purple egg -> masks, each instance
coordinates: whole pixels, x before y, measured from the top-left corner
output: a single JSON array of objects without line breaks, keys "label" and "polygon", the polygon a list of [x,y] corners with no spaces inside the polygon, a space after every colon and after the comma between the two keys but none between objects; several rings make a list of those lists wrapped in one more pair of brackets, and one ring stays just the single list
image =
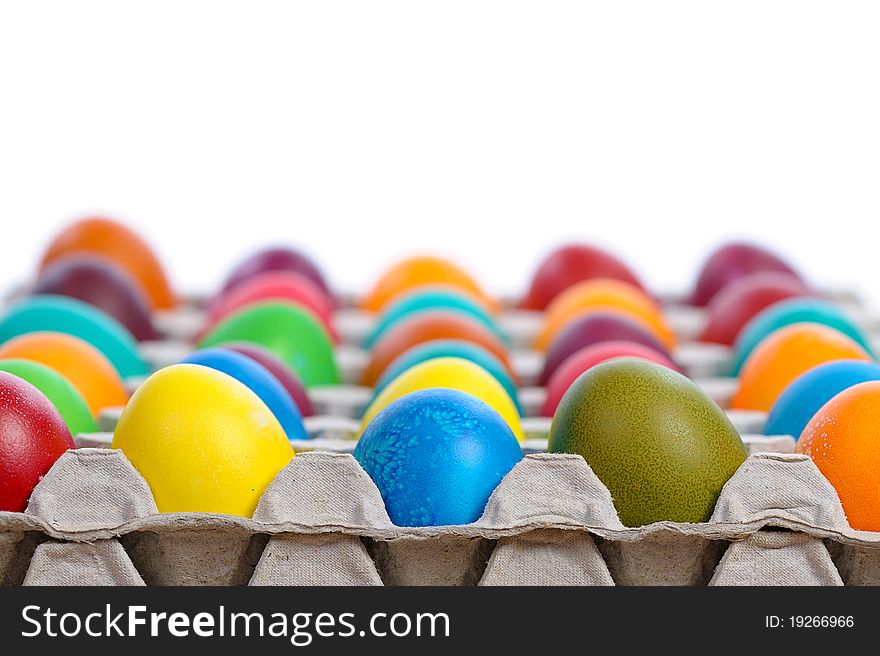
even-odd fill
[{"label": "purple egg", "polygon": [[546,385],[555,370],[572,354],[587,346],[606,341],[619,341],[634,342],[650,347],[671,359],[668,349],[647,329],[620,313],[588,311],[573,319],[560,330],[547,349],[544,367],[538,381],[540,385]]},{"label": "purple egg", "polygon": [[271,271],[290,271],[301,274],[310,279],[316,284],[332,299],[334,298],[320,270],[308,256],[297,250],[287,247],[278,246],[265,248],[254,253],[237,265],[227,279],[219,296],[221,296],[244,281],[256,275]]},{"label": "purple egg", "polygon": [[250,358],[265,368],[275,376],[292,398],[303,417],[315,415],[314,409],[303,385],[292,369],[285,364],[282,360],[267,350],[256,345],[247,343],[224,343],[221,348],[233,351]]},{"label": "purple egg", "polygon": [[43,271],[30,293],[58,295],[73,298],[94,306],[122,323],[138,341],[159,339],[159,335],[152,323],[148,298],[139,284],[123,269],[109,260],[93,255],[76,254],[59,259]]},{"label": "purple egg", "polygon": [[725,287],[736,280],[753,273],[771,271],[786,273],[800,280],[798,273],[786,262],[776,254],[756,245],[738,242],[730,242],[716,249],[703,264],[690,299],[691,305],[703,307],[707,305]]}]

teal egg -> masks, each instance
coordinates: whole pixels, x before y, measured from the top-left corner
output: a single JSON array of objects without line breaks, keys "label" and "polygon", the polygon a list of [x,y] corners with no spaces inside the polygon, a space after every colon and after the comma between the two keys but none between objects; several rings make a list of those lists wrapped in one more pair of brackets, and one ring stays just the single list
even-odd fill
[{"label": "teal egg", "polygon": [[123,378],[148,374],[148,368],[138,353],[136,341],[130,332],[116,320],[93,306],[73,298],[51,295],[34,295],[12,305],[0,319],[0,344],[26,333],[49,331],[69,334],[88,342],[104,354]]},{"label": "teal egg", "polygon": [[731,375],[738,375],[745,361],[757,345],[770,334],[783,327],[797,323],[814,323],[830,327],[848,336],[861,346],[867,353],[874,357],[874,353],[867,337],[861,329],[834,304],[825,300],[809,298],[795,298],[776,303],[758,313],[743,328],[734,345],[734,354]]},{"label": "teal egg", "polygon": [[425,342],[406,350],[389,365],[377,383],[371,404],[386,386],[401,374],[416,365],[428,360],[446,357],[456,357],[470,361],[481,367],[496,379],[510,396],[521,417],[523,412],[519,402],[517,388],[504,365],[496,356],[481,346],[464,340],[446,339],[439,339]]},{"label": "teal egg", "polygon": [[432,310],[450,310],[463,313],[475,319],[484,325],[509,346],[509,339],[501,330],[488,311],[477,302],[463,294],[449,290],[436,288],[415,290],[392,303],[380,316],[377,323],[364,342],[365,348],[372,348],[382,335],[388,330],[402,320],[417,312]]}]

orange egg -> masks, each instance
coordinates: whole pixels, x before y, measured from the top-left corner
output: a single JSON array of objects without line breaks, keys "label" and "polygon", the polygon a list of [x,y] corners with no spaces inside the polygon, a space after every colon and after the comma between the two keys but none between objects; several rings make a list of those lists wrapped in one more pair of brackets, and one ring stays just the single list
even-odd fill
[{"label": "orange egg", "polygon": [[37,362],[49,367],[69,381],[82,396],[93,415],[97,417],[98,413],[104,408],[125,405],[128,396],[123,382],[114,367],[104,355],[90,344],[76,337],[62,333],[48,332],[35,332],[18,336],[0,345],[0,359],[22,359]]},{"label": "orange egg", "polygon": [[824,363],[837,360],[854,360],[871,361],[870,356],[852,339],[840,332],[824,325],[808,323],[798,323],[784,327],[770,334],[754,349],[745,362],[740,372],[739,387],[732,401],[731,408],[769,411],[779,396],[793,380],[810,369]]},{"label": "orange egg", "polygon": [[479,300],[491,310],[497,310],[497,303],[486,295],[474,279],[457,265],[445,259],[432,256],[418,256],[402,260],[384,272],[372,289],[362,300],[361,305],[363,309],[378,312],[393,299],[417,286],[430,285],[443,285],[462,290],[469,293]]},{"label": "orange egg", "polygon": [[878,431],[880,424],[880,382],[872,381],[853,386],[835,396],[822,407],[807,425],[797,444],[797,452],[809,455],[837,492],[850,525],[855,529],[875,532],[880,531],[880,441]]},{"label": "orange egg", "polygon": [[76,253],[92,253],[110,260],[125,269],[143,288],[155,309],[168,309],[176,306],[177,300],[157,256],[146,242],[129,228],[110,219],[96,217],[80,220],[70,225],[58,234],[47,249],[40,266],[41,270],[62,257]]},{"label": "orange egg", "polygon": [[426,342],[441,339],[452,339],[465,341],[481,346],[497,357],[504,365],[513,380],[517,380],[508,359],[505,346],[494,332],[474,318],[459,312],[446,310],[432,310],[412,314],[388,329],[372,348],[370,355],[370,359],[363,371],[360,383],[366,386],[374,386],[392,362],[410,348]]},{"label": "orange egg", "polygon": [[569,321],[587,311],[596,310],[613,310],[618,311],[632,318],[652,331],[668,349],[676,344],[675,336],[666,324],[659,307],[649,296],[635,286],[623,281],[611,279],[591,279],[572,286],[556,297],[547,308],[543,329],[536,339],[536,347],[542,350],[546,348],[555,336]]}]

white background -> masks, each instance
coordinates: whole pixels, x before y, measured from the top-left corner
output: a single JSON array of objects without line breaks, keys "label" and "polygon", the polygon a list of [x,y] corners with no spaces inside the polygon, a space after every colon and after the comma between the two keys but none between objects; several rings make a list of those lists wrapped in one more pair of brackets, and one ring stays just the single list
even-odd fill
[{"label": "white background", "polygon": [[877,228],[880,206],[880,2],[528,2],[165,2],[4,2],[0,17],[0,285],[31,275],[41,249],[59,226],[84,213],[103,212],[132,222],[156,245],[179,288],[211,290],[245,250],[277,239],[308,248],[338,287],[361,289],[393,258],[416,251],[444,252],[468,266],[492,291],[521,291],[538,256],[561,239],[578,238],[609,246],[633,266],[654,289],[689,288],[701,258],[717,241],[734,235],[755,238],[791,257],[814,281],[851,284],[880,301]]}]

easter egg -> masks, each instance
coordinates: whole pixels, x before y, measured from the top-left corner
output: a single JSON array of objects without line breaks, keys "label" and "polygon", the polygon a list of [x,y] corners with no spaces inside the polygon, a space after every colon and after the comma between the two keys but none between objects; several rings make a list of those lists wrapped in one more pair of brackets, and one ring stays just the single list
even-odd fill
[{"label": "easter egg", "polygon": [[732,373],[738,375],[744,362],[756,347],[769,335],[780,328],[797,323],[811,323],[825,325],[850,337],[869,354],[873,353],[866,335],[849,317],[831,302],[819,299],[791,299],[776,303],[757,314],[744,327],[734,345],[734,353]]},{"label": "easter egg", "polygon": [[285,302],[268,301],[250,305],[224,319],[201,340],[200,347],[218,346],[230,342],[247,342],[262,346],[283,359],[296,373],[307,389],[319,385],[337,385],[340,381],[331,339],[318,320],[311,312],[301,306]]},{"label": "easter egg", "polygon": [[0,344],[25,333],[48,331],[65,333],[79,338],[91,344],[104,354],[123,378],[147,374],[147,366],[139,354],[136,341],[128,330],[112,317],[84,302],[61,296],[41,295],[28,297],[10,307],[0,319]]},{"label": "easter egg", "polygon": [[294,401],[278,381],[270,372],[253,360],[244,355],[222,348],[211,348],[191,353],[180,363],[200,365],[223,372],[241,382],[257,395],[275,416],[290,440],[301,440],[309,438],[302,421],[302,417]]},{"label": "easter egg", "polygon": [[368,386],[374,386],[388,366],[405,351],[424,342],[439,339],[456,339],[474,343],[488,350],[504,364],[512,378],[516,380],[511,371],[504,344],[489,330],[482,324],[474,319],[463,314],[446,310],[421,312],[402,320],[390,329],[377,341],[370,354],[370,359],[362,373],[361,384]]},{"label": "easter egg", "polygon": [[109,259],[127,271],[140,285],[149,298],[153,308],[163,310],[175,307],[177,300],[159,260],[148,244],[129,228],[115,221],[104,218],[87,218],[70,225],[56,236],[44,254],[40,268],[44,270],[55,261],[72,254],[86,253],[100,255]]},{"label": "easter egg", "polygon": [[548,306],[543,327],[536,340],[536,348],[544,350],[567,323],[587,310],[615,311],[626,314],[652,331],[668,349],[675,345],[675,337],[666,324],[659,308],[654,301],[639,289],[625,282],[609,279],[594,279],[575,284],[562,293]]},{"label": "easter egg", "polygon": [[0,511],[23,512],[35,486],[64,452],[75,447],[70,432],[60,413],[38,389],[21,378],[6,372],[0,372]]},{"label": "easter egg", "polygon": [[813,416],[829,401],[839,393],[853,386],[864,382],[880,380],[880,365],[870,362],[850,360],[842,360],[826,363],[815,367],[800,375],[783,391],[774,404],[767,418],[763,432],[768,435],[789,435],[798,439]]},{"label": "easter egg", "polygon": [[150,301],[141,287],[121,266],[102,257],[89,254],[67,256],[57,260],[45,268],[30,292],[34,294],[44,294],[70,297],[92,305],[118,321],[139,341],[159,339],[159,335],[153,325],[150,314],[151,308]]},{"label": "easter egg", "polygon": [[552,417],[565,393],[580,375],[594,366],[613,359],[625,357],[636,358],[656,363],[677,371],[678,367],[663,353],[643,344],[623,341],[606,341],[587,346],[577,351],[563,361],[550,377],[546,385],[547,396],[540,413],[543,416]]},{"label": "easter egg", "polygon": [[309,278],[301,274],[287,271],[272,271],[255,275],[234,286],[227,292],[220,295],[211,305],[206,330],[210,329],[225,317],[251,304],[267,301],[286,301],[301,305],[312,311],[334,340],[338,341],[332,322],[334,303],[327,295],[325,291]]},{"label": "easter egg", "polygon": [[82,396],[71,383],[51,368],[36,362],[19,359],[0,360],[0,370],[16,376],[29,383],[39,390],[59,412],[72,435],[97,432],[98,428],[89,408]]},{"label": "easter egg", "polygon": [[524,439],[518,411],[511,397],[494,377],[477,364],[461,358],[445,357],[425,361],[406,370],[388,384],[369,405],[362,418],[361,433],[383,409],[398,398],[419,390],[434,388],[455,389],[475,396],[493,408],[509,426],[511,430],[518,440]]},{"label": "easter egg", "polygon": [[544,365],[538,381],[538,385],[546,385],[559,366],[574,353],[585,347],[607,341],[623,341],[641,344],[669,357],[668,351],[656,335],[642,324],[625,314],[615,311],[599,311],[587,310],[573,318],[559,331],[547,347]]},{"label": "easter egg", "polygon": [[269,272],[290,272],[299,274],[309,279],[332,301],[334,297],[323,275],[317,265],[305,254],[297,249],[281,246],[263,248],[252,254],[239,263],[228,276],[221,294],[225,294],[243,282],[255,276]]},{"label": "easter egg", "polygon": [[642,360],[623,358],[599,364],[580,376],[562,398],[551,425],[548,451],[555,453],[573,453],[581,455],[609,490],[623,525],[633,527],[664,521],[699,523],[709,520],[723,486],[747,457],[746,448],[725,413],[692,381],[667,367]]},{"label": "easter egg", "polygon": [[560,294],[577,283],[596,278],[614,279],[623,281],[641,289],[642,285],[635,274],[618,258],[602,249],[584,244],[569,244],[553,250],[542,260],[534,274],[528,292],[521,305],[524,309],[543,310]]},{"label": "easter egg", "polygon": [[837,330],[822,325],[810,323],[798,323],[781,328],[769,335],[754,349],[745,362],[740,373],[738,389],[732,400],[731,408],[769,411],[779,396],[797,377],[816,366],[834,360],[853,360],[870,361],[870,356],[853,340]]},{"label": "easter egg", "polygon": [[282,385],[294,401],[303,417],[315,415],[314,409],[305,389],[298,377],[287,364],[271,352],[260,346],[243,342],[224,343],[222,348],[237,352],[250,358],[270,371]]},{"label": "easter egg", "polygon": [[811,295],[809,289],[797,278],[790,274],[777,272],[759,272],[744,276],[732,282],[719,292],[708,305],[708,318],[707,323],[699,337],[699,341],[732,345],[745,325],[757,314],[764,309],[780,301],[794,297]]},{"label": "easter egg", "polygon": [[386,407],[365,430],[356,447],[354,456],[379,489],[391,521],[398,526],[435,526],[469,524],[480,518],[493,491],[504,477],[522,458],[521,450],[509,427],[487,404],[469,394],[449,389],[428,389],[409,394]]},{"label": "easter egg", "polygon": [[461,291],[434,287],[419,287],[401,295],[386,306],[373,329],[365,340],[364,346],[369,349],[394,325],[418,312],[437,310],[447,310],[462,313],[475,319],[491,331],[504,343],[509,345],[508,339],[485,308]]},{"label": "easter egg", "polygon": [[401,260],[383,273],[372,289],[362,300],[361,305],[363,309],[375,312],[382,310],[390,301],[413,288],[428,285],[440,285],[460,289],[476,298],[491,310],[497,309],[497,304],[485,294],[475,280],[466,272],[455,264],[443,258],[430,256],[418,256]]},{"label": "easter egg", "polygon": [[376,384],[373,396],[373,400],[395,379],[404,372],[417,364],[438,358],[447,357],[461,358],[472,362],[483,368],[499,382],[511,398],[521,416],[522,412],[518,399],[518,392],[515,384],[509,375],[503,363],[489,351],[479,345],[461,340],[449,339],[428,341],[413,347],[404,352],[389,365]]},{"label": "easter egg", "polygon": [[207,512],[251,517],[263,492],[294,454],[283,428],[266,405],[246,386],[224,373],[198,365],[180,364],[164,368],[150,376],[136,391],[122,413],[113,437],[112,447],[121,450],[149,484],[160,512]]},{"label": "easter egg", "polygon": [[21,359],[37,362],[51,368],[72,384],[85,401],[93,416],[97,416],[100,411],[110,407],[119,407],[125,405],[128,396],[123,381],[116,370],[103,354],[87,342],[67,334],[51,332],[26,333],[0,345],[0,358],[9,359]]},{"label": "easter egg", "polygon": [[853,529],[876,532],[880,530],[880,448],[877,431],[880,424],[880,382],[873,381],[858,384],[843,391],[826,403],[809,422],[797,444],[796,450],[811,457],[818,468],[836,490],[850,525]]},{"label": "easter egg", "polygon": [[706,306],[718,292],[730,283],[752,273],[764,271],[774,271],[791,274],[797,278],[798,275],[791,266],[777,255],[761,247],[745,243],[734,242],[723,245],[715,250],[704,263],[701,268],[689,302],[694,306]]}]

